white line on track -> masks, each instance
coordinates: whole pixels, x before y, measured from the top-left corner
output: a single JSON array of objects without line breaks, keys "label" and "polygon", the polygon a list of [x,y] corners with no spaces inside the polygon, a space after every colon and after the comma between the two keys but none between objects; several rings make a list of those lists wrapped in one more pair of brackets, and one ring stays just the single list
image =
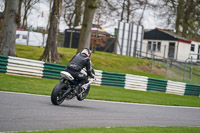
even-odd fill
[{"label": "white line on track", "polygon": [[[134,103],[123,102],[109,101],[99,100],[95,100],[85,99],[85,101],[90,101],[99,102],[106,103],[121,104],[136,105],[146,106],[150,106],[163,107],[179,108],[194,109],[200,109],[200,107],[194,107],[180,106],[174,106],[162,105],[148,104]],[[0,91],[0,93],[6,93],[10,94],[9,93],[13,94],[24,95],[36,96],[43,97],[48,97],[48,98],[51,96],[44,95],[32,94],[26,93],[12,92],[4,91]]]}]

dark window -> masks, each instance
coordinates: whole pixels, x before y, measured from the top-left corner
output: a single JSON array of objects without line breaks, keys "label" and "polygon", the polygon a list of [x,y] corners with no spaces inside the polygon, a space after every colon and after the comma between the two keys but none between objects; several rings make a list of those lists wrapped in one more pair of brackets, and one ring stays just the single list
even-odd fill
[{"label": "dark window", "polygon": [[20,35],[21,34],[16,34],[16,39],[19,39]]},{"label": "dark window", "polygon": [[[152,51],[150,50],[155,51],[160,51],[161,49],[161,42],[154,42],[148,41],[148,50]],[[153,43],[153,44],[152,45],[152,43]]]},{"label": "dark window", "polygon": [[27,35],[24,35],[23,34],[22,39],[27,39]]},{"label": "dark window", "polygon": [[189,50],[194,52],[195,50],[195,45],[193,44],[191,44],[191,49]]},{"label": "dark window", "polygon": [[157,45],[157,50],[160,51],[161,49],[161,42],[158,42]]},{"label": "dark window", "polygon": [[156,51],[156,42],[153,42],[153,51]]},{"label": "dark window", "polygon": [[148,50],[151,50],[151,42],[149,40],[148,45]]}]

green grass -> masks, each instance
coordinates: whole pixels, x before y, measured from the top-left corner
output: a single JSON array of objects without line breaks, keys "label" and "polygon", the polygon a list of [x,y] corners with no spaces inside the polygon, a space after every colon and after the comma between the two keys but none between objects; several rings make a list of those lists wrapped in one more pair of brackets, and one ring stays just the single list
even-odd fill
[{"label": "green grass", "polygon": [[[187,70],[185,73],[184,82],[194,84],[200,84],[200,77],[197,75],[194,74],[199,74],[200,76],[200,66],[197,66],[193,65],[192,68],[192,73],[193,73],[190,81],[189,74],[190,68],[188,64],[186,67],[186,71]],[[170,66],[169,68],[169,72],[170,70],[168,77],[169,80],[180,81],[178,82],[183,82],[184,68],[184,64],[180,65],[179,63],[179,67],[183,68],[182,69],[176,68],[178,67]]]},{"label": "green grass", "polygon": [[[200,107],[200,99],[199,97],[189,96],[182,96],[163,93],[153,92],[147,92],[131,90],[126,90],[126,89],[110,87],[100,86],[92,86],[89,94],[87,98],[90,99],[104,100],[113,101],[125,102],[138,103],[151,104],[162,105],[183,106]],[[57,80],[34,78],[18,76],[8,75],[4,74],[0,74],[0,81],[1,85],[0,87],[0,91],[4,91],[19,92],[35,94],[48,95],[50,95],[53,88],[59,81]]]},{"label": "green grass", "polygon": [[[154,78],[163,79],[165,79],[165,69],[166,65],[162,63],[157,62],[154,62],[153,72],[150,72],[151,68],[151,60],[141,59],[127,56],[123,56],[110,53],[95,51],[97,52],[93,53],[91,59],[94,65],[93,68],[100,70],[109,72],[126,73],[130,74],[146,76]],[[26,58],[30,59],[39,60],[41,55],[43,54],[44,48],[36,47],[34,46],[16,45],[16,52],[18,57]],[[77,50],[77,49],[68,48],[64,48],[58,47],[58,52],[60,56],[60,60],[59,64],[66,65],[68,64],[72,57],[76,54]],[[183,72],[184,71],[173,67],[169,67],[168,76],[168,80],[181,81],[182,81]],[[185,82],[188,83],[199,84],[200,82],[199,80],[199,76],[192,75],[192,81],[190,81],[188,77],[189,73],[186,73],[185,78]],[[193,66],[193,73],[198,73],[200,76],[200,67],[198,66]],[[184,65],[180,66],[180,67],[184,68]]]},{"label": "green grass", "polygon": [[[102,52],[98,52],[98,51],[94,53],[92,53],[91,59],[94,65],[94,68],[97,69],[109,72],[128,73],[130,74],[141,75],[147,76],[155,78],[164,79],[164,75],[161,75],[153,73],[140,71],[135,69],[135,67],[140,66],[146,66],[150,67],[151,65],[151,61],[143,59],[133,58],[135,57],[124,56],[108,53]],[[31,46],[20,45],[16,45],[16,53],[18,57],[26,58],[30,59],[39,60],[44,50],[44,48],[42,48]],[[61,55],[60,60],[60,64],[67,65],[71,59],[76,53],[77,49],[68,48],[64,48],[58,47],[58,53]],[[163,66],[156,63],[155,67],[156,66],[161,67]]]},{"label": "green grass", "polygon": [[51,93],[52,88],[59,82],[58,80],[44,79],[38,78],[34,78],[19,76],[8,75],[4,74],[0,74],[0,84],[1,82],[0,89],[2,91],[20,92],[26,93],[37,94],[46,95],[50,95]]},{"label": "green grass", "polygon": [[29,59],[38,60],[40,59],[40,56],[42,56],[44,49],[44,48],[37,47],[33,46],[20,45],[16,45],[16,53],[17,57],[25,58]]},{"label": "green grass", "polygon": [[104,100],[111,101],[118,101],[123,102],[138,103],[151,104],[162,105],[179,106],[183,106],[200,107],[200,99],[199,97],[189,96],[182,96],[169,94],[156,92],[147,92],[132,90],[128,90],[120,88],[107,87],[103,86],[99,87],[95,86],[92,86],[90,93],[87,98],[92,99]]},{"label": "green grass", "polygon": [[[137,133],[199,133],[200,131],[200,127],[112,127],[108,128],[104,127],[99,127],[101,128],[80,128],[56,130],[37,131],[32,131],[32,132],[33,133],[134,133],[132,132]],[[21,133],[27,133],[25,132],[18,132]],[[31,132],[31,131],[27,131],[30,132]]]}]

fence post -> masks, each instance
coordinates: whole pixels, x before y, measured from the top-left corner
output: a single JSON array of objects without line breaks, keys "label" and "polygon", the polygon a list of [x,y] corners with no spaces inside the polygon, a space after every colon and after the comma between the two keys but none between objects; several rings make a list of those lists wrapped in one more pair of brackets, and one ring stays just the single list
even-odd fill
[{"label": "fence post", "polygon": [[148,55],[148,45],[147,43],[146,50],[146,58],[148,58],[147,53]]},{"label": "fence post", "polygon": [[169,64],[168,66],[168,60],[167,58],[166,66],[165,79],[166,81],[167,79],[168,68]]},{"label": "fence post", "polygon": [[166,48],[166,44],[164,47],[164,52],[163,59],[165,59]]},{"label": "fence post", "polygon": [[114,53],[117,54],[117,50],[118,38],[118,34],[117,32],[115,36],[114,49]]},{"label": "fence post", "polygon": [[135,40],[134,45],[134,52],[133,56],[136,57],[137,45],[137,40]]},{"label": "fence post", "polygon": [[151,61],[152,59],[151,68],[151,72],[153,72],[153,68],[154,56],[152,52],[151,53]]},{"label": "fence post", "polygon": [[186,63],[189,58],[185,60],[184,69],[183,77],[183,81],[184,83],[185,75],[186,67]]},{"label": "fence post", "polygon": [[30,29],[28,29],[27,38],[27,45],[29,45],[29,41],[30,33]]},{"label": "fence post", "polygon": [[182,81],[184,82],[185,77],[185,73],[186,69],[185,71],[186,67],[186,62],[185,60],[184,67],[183,80]]},{"label": "fence post", "polygon": [[191,55],[190,62],[190,74],[189,79],[190,77],[190,83],[192,80],[192,61],[193,57]]}]

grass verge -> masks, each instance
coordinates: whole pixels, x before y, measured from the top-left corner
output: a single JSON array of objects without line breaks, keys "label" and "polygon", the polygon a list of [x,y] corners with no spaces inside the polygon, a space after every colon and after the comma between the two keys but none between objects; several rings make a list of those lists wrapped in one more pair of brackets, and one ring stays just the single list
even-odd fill
[{"label": "grass verge", "polygon": [[[109,53],[96,51],[95,53],[92,53],[92,57],[91,59],[94,65],[94,68],[100,70],[106,71],[108,72],[127,73],[131,74],[138,75],[146,76],[154,78],[165,79],[166,65],[166,64],[158,62],[154,62],[153,67],[153,72],[151,72],[151,60],[143,59],[136,58],[127,56],[123,56]],[[44,50],[44,48],[36,47],[34,46],[16,45],[16,53],[18,57],[20,57],[30,59],[39,60]],[[69,48],[64,48],[58,47],[58,52],[60,56],[60,64],[65,65],[69,64],[68,63],[71,59],[76,53],[77,49]],[[183,70],[177,69],[178,68],[169,67],[168,78],[169,80],[182,81],[183,75]],[[185,76],[185,82],[189,83],[198,84],[199,84],[199,76],[192,75],[192,81],[189,80],[189,76],[187,73]],[[193,66],[193,73],[200,74],[199,72],[200,67],[198,66]],[[184,65],[179,66],[183,68],[184,68]]]},{"label": "grass verge", "polygon": [[[94,68],[100,70],[106,71],[108,72],[127,73],[131,74],[142,75],[151,77],[155,78],[164,79],[164,75],[162,75],[154,73],[150,73],[150,71],[145,72],[141,71],[135,69],[135,67],[142,66],[146,66],[150,68],[151,66],[151,61],[143,59],[136,58],[127,56],[123,56],[109,53],[104,52],[100,52],[96,51],[98,52],[92,53],[91,59],[94,65]],[[44,48],[37,47],[31,46],[20,45],[16,45],[16,53],[18,57],[30,59],[39,60],[44,50]],[[64,48],[58,47],[58,52],[60,56],[60,64],[65,65],[67,65],[73,56],[76,54],[77,50],[77,49],[68,48]],[[161,67],[164,65],[158,65],[160,64],[156,63],[155,66]]]},{"label": "grass verge", "polygon": [[[109,87],[103,86],[92,86],[89,94],[87,98],[90,99],[102,100],[115,101],[123,102],[140,103],[149,104],[164,105],[181,106],[200,107],[200,99],[199,97],[189,96],[182,96],[163,93],[153,92],[145,92],[132,90],[128,90],[120,88]],[[33,78],[18,76],[8,75],[4,74],[0,74],[0,91],[5,91],[18,92],[36,94],[46,95],[50,95],[53,88],[59,81],[57,80],[35,78]]]},{"label": "grass verge", "polygon": [[[200,131],[200,127],[111,127],[109,128],[103,127],[99,128],[81,128],[71,129],[53,130],[36,131],[32,131],[32,133],[65,133],[134,133],[132,132],[137,133],[199,133]],[[17,132],[20,133],[27,133],[25,132]],[[29,133],[31,132],[30,130]]]}]

